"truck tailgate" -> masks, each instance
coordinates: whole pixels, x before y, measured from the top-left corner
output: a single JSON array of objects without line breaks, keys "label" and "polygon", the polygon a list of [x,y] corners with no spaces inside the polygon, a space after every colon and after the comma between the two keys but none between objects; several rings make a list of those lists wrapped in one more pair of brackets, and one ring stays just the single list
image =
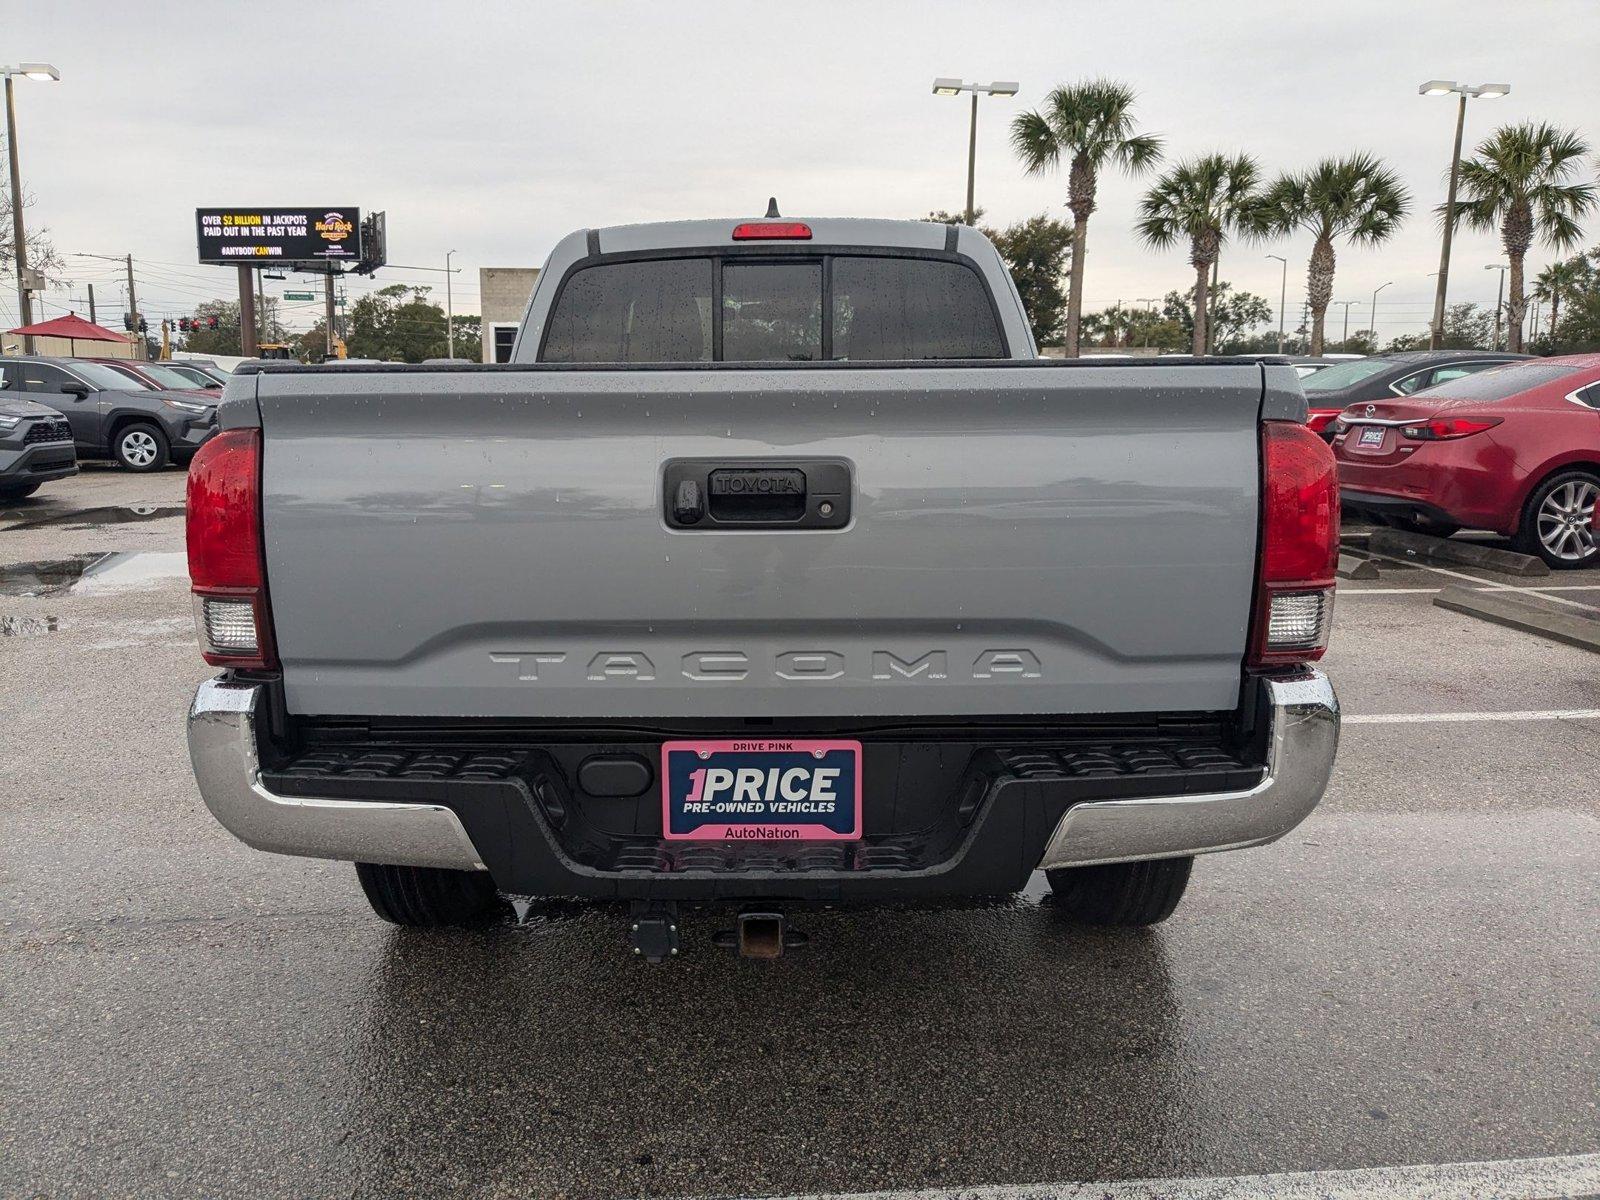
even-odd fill
[{"label": "truck tailgate", "polygon": [[[1002,364],[913,367],[304,371],[259,375],[267,583],[290,713],[455,718],[885,717],[1217,711],[1237,704],[1255,571],[1262,369],[1241,363],[1128,368]],[[683,458],[755,463],[813,457],[843,460],[850,472],[852,514],[844,529],[679,530],[666,524],[665,464]]]}]

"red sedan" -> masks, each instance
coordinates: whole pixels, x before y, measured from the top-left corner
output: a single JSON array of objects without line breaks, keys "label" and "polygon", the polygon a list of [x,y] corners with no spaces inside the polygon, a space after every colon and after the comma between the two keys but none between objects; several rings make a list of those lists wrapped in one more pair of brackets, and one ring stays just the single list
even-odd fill
[{"label": "red sedan", "polygon": [[1338,417],[1332,439],[1345,509],[1372,512],[1402,527],[1447,537],[1461,527],[1490,530],[1512,537],[1517,547],[1559,569],[1594,565],[1600,558],[1591,518],[1600,497],[1600,353],[1523,361],[1451,381],[1405,398],[1350,406]]}]

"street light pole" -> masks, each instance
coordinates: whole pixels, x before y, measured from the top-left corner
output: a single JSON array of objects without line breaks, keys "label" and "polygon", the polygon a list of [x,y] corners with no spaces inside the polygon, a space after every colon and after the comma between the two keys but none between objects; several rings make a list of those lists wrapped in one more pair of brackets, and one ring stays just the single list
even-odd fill
[{"label": "street light pole", "polygon": [[[451,269],[451,258],[457,250],[449,250],[446,256],[447,322],[447,357],[454,358],[453,343],[453,303]],[[970,181],[969,183],[969,206],[970,204]]]},{"label": "street light pole", "polygon": [[1433,322],[1430,334],[1430,349],[1441,348],[1449,266],[1456,208],[1457,189],[1467,100],[1471,98],[1491,99],[1505,96],[1511,91],[1508,84],[1486,84],[1475,87],[1453,81],[1431,80],[1420,85],[1418,90],[1421,95],[1439,95],[1458,94],[1459,100],[1450,170]]},{"label": "street light pole", "polygon": [[[1495,320],[1494,335],[1491,349],[1498,350],[1503,349],[1501,342],[1501,331],[1506,273],[1509,268],[1505,265],[1497,264],[1488,264],[1484,269],[1500,271],[1499,287],[1495,312]],[[1507,334],[1509,329],[1507,322]]]},{"label": "street light pole", "polygon": [[979,93],[997,96],[1016,96],[1020,85],[1013,81],[998,81],[987,84],[971,83],[955,78],[940,77],[934,80],[932,90],[935,95],[946,96],[956,96],[965,91],[972,93],[969,135],[969,149],[965,217],[965,224],[972,226],[975,222],[975,157]]},{"label": "street light pole", "polygon": [[[23,212],[24,205],[21,184],[14,97],[14,76],[19,75],[38,81],[59,81],[59,71],[49,64],[25,63],[16,66],[0,67],[4,82],[9,172],[19,324],[25,326],[32,324],[31,298],[27,280],[27,253]],[[30,354],[36,352],[33,335],[24,335],[24,352]]]},{"label": "street light pole", "polygon": [[1379,292],[1392,285],[1393,281],[1387,281],[1374,290],[1372,297],[1371,319],[1369,327],[1372,332],[1374,345],[1376,347],[1377,339],[1376,310],[1377,298]]},{"label": "street light pole", "polygon": [[1278,333],[1278,353],[1283,355],[1285,347],[1286,293],[1287,279],[1287,259],[1283,256],[1268,254],[1267,259],[1275,259],[1282,263],[1282,279],[1280,295],[1280,325]]}]

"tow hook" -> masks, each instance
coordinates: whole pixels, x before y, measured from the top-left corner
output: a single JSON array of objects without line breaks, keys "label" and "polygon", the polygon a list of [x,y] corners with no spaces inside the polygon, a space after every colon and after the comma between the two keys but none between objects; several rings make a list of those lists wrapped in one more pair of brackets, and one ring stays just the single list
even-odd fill
[{"label": "tow hook", "polygon": [[736,931],[721,931],[713,936],[713,942],[720,947],[734,949],[743,957],[768,960],[780,958],[785,949],[805,944],[809,940],[806,934],[788,927],[784,916],[781,912],[747,910],[738,914]]},{"label": "tow hook", "polygon": [[679,954],[678,918],[676,905],[669,902],[634,901],[631,909],[630,940],[633,954],[655,966]]}]

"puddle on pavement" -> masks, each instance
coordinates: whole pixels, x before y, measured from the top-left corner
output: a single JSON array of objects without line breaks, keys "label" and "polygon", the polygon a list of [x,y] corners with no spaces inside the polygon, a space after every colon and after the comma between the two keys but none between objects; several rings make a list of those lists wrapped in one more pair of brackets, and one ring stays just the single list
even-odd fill
[{"label": "puddle on pavement", "polygon": [[72,530],[90,529],[111,525],[137,523],[183,515],[183,505],[142,506],[106,506],[53,513],[35,513],[31,511],[12,511],[0,512],[0,520],[14,520],[18,523],[6,525],[6,531],[51,526]]},{"label": "puddle on pavement", "polygon": [[60,621],[56,616],[33,617],[0,615],[0,637],[19,637],[40,635],[57,631]]},{"label": "puddle on pavement", "polygon": [[131,590],[187,575],[186,555],[182,552],[114,552],[75,555],[65,558],[0,565],[0,595],[31,597],[66,595],[99,595]]}]

